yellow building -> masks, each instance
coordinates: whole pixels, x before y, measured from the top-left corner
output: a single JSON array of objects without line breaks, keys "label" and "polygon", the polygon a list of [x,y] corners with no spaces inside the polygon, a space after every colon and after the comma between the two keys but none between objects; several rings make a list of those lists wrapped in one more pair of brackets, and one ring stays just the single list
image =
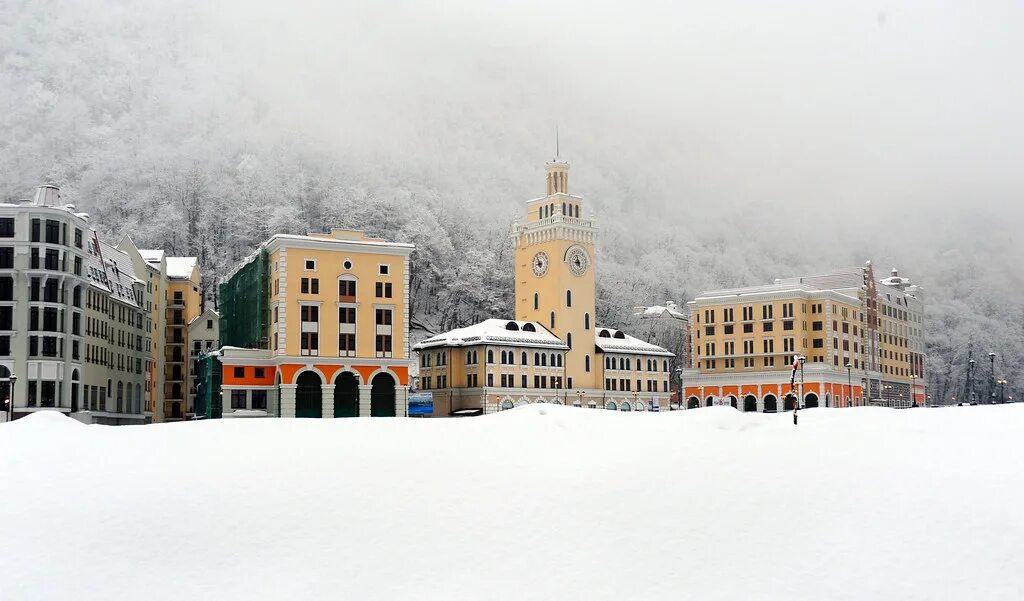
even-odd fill
[{"label": "yellow building", "polygon": [[597,231],[593,219],[584,216],[583,198],[569,194],[569,164],[556,158],[546,165],[546,196],[527,201],[526,222],[515,225],[515,320],[494,319],[430,337],[414,347],[420,352],[420,389],[434,393],[434,416],[487,413],[529,402],[546,402],[626,410],[639,410],[667,407],[669,396],[669,351],[616,330],[596,326],[595,246]]},{"label": "yellow building", "polygon": [[[922,308],[919,289],[894,273],[889,279],[876,282],[870,262],[864,267],[815,276],[781,279],[771,285],[708,291],[689,303],[691,310],[692,369],[682,371],[688,408],[724,403],[748,411],[791,410],[799,398],[805,407],[877,404],[904,406],[924,403]],[[802,357],[804,362],[794,384],[792,365]]]},{"label": "yellow building", "polygon": [[363,232],[335,229],[327,234],[275,235],[230,274],[221,285],[220,326],[222,347],[219,352],[223,416],[338,417],[407,415],[409,366],[408,311],[409,256],[415,247],[368,237]]}]

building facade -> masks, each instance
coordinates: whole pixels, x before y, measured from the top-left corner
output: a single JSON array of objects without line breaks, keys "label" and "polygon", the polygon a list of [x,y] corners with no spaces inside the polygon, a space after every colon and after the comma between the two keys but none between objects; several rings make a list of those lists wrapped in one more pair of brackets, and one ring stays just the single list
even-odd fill
[{"label": "building facade", "polygon": [[219,313],[210,307],[206,307],[200,314],[194,317],[189,321],[187,331],[189,343],[188,349],[189,376],[188,401],[189,412],[194,415],[199,412],[196,402],[197,388],[199,373],[197,363],[201,357],[214,351],[219,347]]},{"label": "building facade", "polygon": [[[58,410],[84,422],[112,424],[143,423],[143,359],[148,351],[142,334],[146,323],[142,316],[143,286],[126,256],[99,241],[87,215],[61,202],[59,188],[47,184],[37,189],[34,199],[0,205],[0,395],[4,400],[13,399],[12,417],[17,418],[39,410]],[[11,376],[17,377],[15,387],[10,386]]]},{"label": "building facade", "polygon": [[335,229],[328,234],[275,235],[226,277],[220,288],[220,328],[221,348],[205,360],[206,365],[215,362],[219,383],[211,384],[199,404],[209,408],[210,416],[233,417],[271,416],[307,417],[406,416],[408,411],[409,359],[409,258],[414,246],[367,237],[363,232]]},{"label": "building facade", "polygon": [[596,325],[595,249],[597,229],[593,219],[584,216],[583,198],[569,194],[569,164],[557,158],[546,165],[546,195],[526,202],[526,223],[516,223],[513,236],[515,247],[515,319],[493,319],[433,336],[415,345],[419,353],[420,389],[434,394],[434,416],[490,413],[526,403],[542,402],[624,410],[668,408],[670,351],[613,329]]},{"label": "building facade", "polygon": [[[155,322],[155,312],[162,311],[159,296],[166,280],[162,251],[143,251],[161,256],[154,266],[126,236],[116,247],[103,242],[89,223],[89,216],[62,202],[57,186],[40,186],[33,199],[0,205],[0,401],[12,398],[14,419],[42,409],[62,411],[83,422],[112,425],[139,424],[161,417],[151,406],[163,398],[155,383],[157,358],[163,359],[162,320]],[[11,376],[17,377],[12,389]]]},{"label": "building facade", "polygon": [[[687,408],[726,403],[745,411],[775,411],[818,406],[844,407],[869,404],[903,407],[924,404],[925,392],[923,330],[924,316],[921,290],[893,271],[889,279],[876,280],[870,261],[862,268],[848,269],[822,275],[780,279],[770,285],[707,291],[691,302],[691,369],[681,371]],[[793,365],[798,365],[795,379]]]}]

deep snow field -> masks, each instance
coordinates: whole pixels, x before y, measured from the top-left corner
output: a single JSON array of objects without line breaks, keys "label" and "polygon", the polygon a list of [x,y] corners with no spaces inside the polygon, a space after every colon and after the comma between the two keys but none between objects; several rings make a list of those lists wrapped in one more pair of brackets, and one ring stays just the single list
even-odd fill
[{"label": "deep snow field", "polygon": [[493,416],[459,419],[227,420],[128,427],[87,426],[48,411],[0,427],[0,599],[244,600],[369,599],[751,600],[798,599],[824,601],[1024,599],[1024,404],[897,411],[877,408],[804,410],[795,428],[790,414],[746,414],[724,407],[655,414],[532,405]]}]

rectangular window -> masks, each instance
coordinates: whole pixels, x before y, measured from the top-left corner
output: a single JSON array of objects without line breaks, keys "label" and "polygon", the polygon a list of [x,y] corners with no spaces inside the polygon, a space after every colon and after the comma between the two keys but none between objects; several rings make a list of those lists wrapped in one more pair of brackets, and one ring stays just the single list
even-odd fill
[{"label": "rectangular window", "polygon": [[316,261],[312,259],[306,259],[305,262],[305,270],[308,271],[315,271],[316,269]]},{"label": "rectangular window", "polygon": [[318,333],[314,332],[302,332],[300,338],[300,355],[310,355],[314,356],[318,355]]},{"label": "rectangular window", "polygon": [[753,328],[754,324],[752,323],[747,323],[743,324],[743,333],[753,333],[754,329]]},{"label": "rectangular window", "polygon": [[302,305],[300,308],[300,319],[304,322],[319,322],[318,311],[319,307],[315,305]]},{"label": "rectangular window", "polygon": [[724,334],[729,335],[733,334],[734,332],[734,325],[730,324],[723,326],[724,332]]},{"label": "rectangular window", "polygon": [[392,309],[376,309],[376,325],[392,325]]},{"label": "rectangular window", "polygon": [[14,217],[8,217],[6,218],[0,218],[0,238],[13,238],[15,235]]},{"label": "rectangular window", "polygon": [[355,307],[339,307],[339,323],[346,324],[356,324],[356,311]]},{"label": "rectangular window", "polygon": [[392,335],[376,335],[376,351],[378,357],[385,356],[391,356],[392,350]]},{"label": "rectangular window", "polygon": [[309,278],[300,278],[300,293],[305,294],[309,294]]},{"label": "rectangular window", "polygon": [[763,332],[772,332],[773,330],[773,322],[765,322],[762,324],[763,328]]},{"label": "rectangular window", "polygon": [[13,247],[2,247],[0,250],[0,269],[13,269],[14,265],[14,251]]},{"label": "rectangular window", "polygon": [[705,335],[708,336],[713,336],[715,330],[714,326],[706,326],[705,329]]},{"label": "rectangular window", "polygon": [[356,351],[356,339],[355,334],[348,333],[350,334],[339,334],[339,356],[354,356]]},{"label": "rectangular window", "polygon": [[379,267],[379,275],[389,275],[389,265],[385,264],[380,264]]},{"label": "rectangular window", "polygon": [[57,221],[48,219],[45,223],[45,242],[49,244],[60,244],[60,223]]},{"label": "rectangular window", "polygon": [[794,329],[794,321],[790,320],[788,321],[784,321],[783,324],[783,329],[786,331],[790,331]]},{"label": "rectangular window", "polygon": [[356,281],[352,280],[339,280],[339,297],[343,300],[353,300],[356,295]]},{"label": "rectangular window", "polygon": [[231,409],[247,409],[246,398],[246,390],[231,390]]},{"label": "rectangular window", "polygon": [[251,409],[258,410],[266,410],[267,406],[267,390],[251,390]]},{"label": "rectangular window", "polygon": [[812,330],[815,331],[822,331],[823,329],[823,322],[821,321],[816,321],[812,323]]},{"label": "rectangular window", "polygon": [[83,233],[81,229],[76,228],[74,232],[74,243],[76,247],[80,249],[83,248]]}]

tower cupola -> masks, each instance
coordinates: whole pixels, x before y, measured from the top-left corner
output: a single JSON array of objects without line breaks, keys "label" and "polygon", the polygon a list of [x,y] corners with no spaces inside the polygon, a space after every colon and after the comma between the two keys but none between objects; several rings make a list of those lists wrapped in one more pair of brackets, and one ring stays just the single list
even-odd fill
[{"label": "tower cupola", "polygon": [[547,188],[547,195],[562,194],[569,194],[569,163],[557,157],[546,164]]}]

